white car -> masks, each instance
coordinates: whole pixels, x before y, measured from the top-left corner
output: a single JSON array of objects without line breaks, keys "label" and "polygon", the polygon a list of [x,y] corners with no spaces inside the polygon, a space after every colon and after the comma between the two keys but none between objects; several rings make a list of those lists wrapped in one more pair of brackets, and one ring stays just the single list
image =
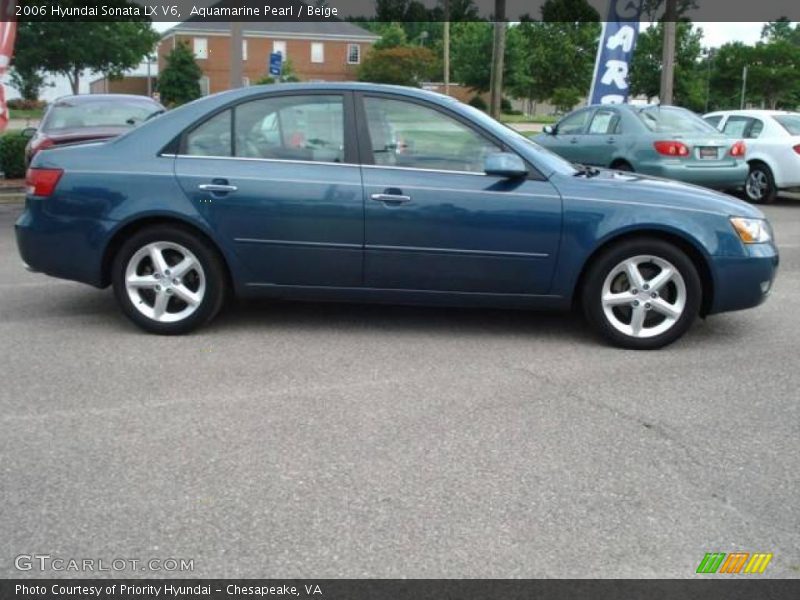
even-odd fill
[{"label": "white car", "polygon": [[733,138],[744,139],[746,144],[746,159],[750,167],[744,190],[748,200],[754,203],[770,203],[775,199],[779,191],[800,188],[800,113],[774,110],[734,110],[713,112],[702,117],[708,122],[722,132]]}]

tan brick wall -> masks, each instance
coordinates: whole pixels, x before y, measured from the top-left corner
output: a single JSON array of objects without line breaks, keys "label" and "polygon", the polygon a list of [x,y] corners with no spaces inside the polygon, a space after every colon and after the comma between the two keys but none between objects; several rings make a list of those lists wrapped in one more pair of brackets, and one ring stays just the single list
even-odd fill
[{"label": "tan brick wall", "polygon": [[[90,93],[95,94],[111,93],[118,94],[130,94],[147,96],[147,76],[126,76],[120,79],[111,79],[101,78],[90,83]],[[152,76],[152,89],[155,90],[156,86],[156,78]]]},{"label": "tan brick wall", "polygon": [[[273,42],[279,39],[286,42],[287,54],[298,77],[303,81],[314,80],[337,81],[356,80],[358,65],[347,65],[347,51],[349,43],[358,43],[361,47],[361,59],[362,63],[371,48],[372,43],[361,41],[356,42],[321,40],[313,40],[253,37],[244,36],[247,41],[247,58],[244,62],[243,74],[253,84],[258,80],[268,75],[268,66],[269,56],[273,49]],[[229,89],[230,37],[215,35],[179,35],[168,38],[160,43],[158,50],[159,72],[164,68],[166,55],[172,50],[174,44],[184,41],[193,49],[193,37],[207,37],[208,59],[196,59],[204,74],[209,77],[210,93],[215,93]],[[324,44],[324,63],[311,63],[311,45],[314,41]]]}]

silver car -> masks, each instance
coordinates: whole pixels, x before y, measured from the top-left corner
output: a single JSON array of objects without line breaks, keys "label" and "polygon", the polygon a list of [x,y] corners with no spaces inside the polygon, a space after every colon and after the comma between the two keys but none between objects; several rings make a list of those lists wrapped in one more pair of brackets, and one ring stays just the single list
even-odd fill
[{"label": "silver car", "polygon": [[746,148],[743,141],[730,139],[690,111],[678,107],[662,106],[602,105],[586,107],[569,114],[554,126],[545,127],[543,134],[535,137],[535,141],[572,162],[668,178],[716,189],[740,189],[748,176],[748,166],[745,158]]}]

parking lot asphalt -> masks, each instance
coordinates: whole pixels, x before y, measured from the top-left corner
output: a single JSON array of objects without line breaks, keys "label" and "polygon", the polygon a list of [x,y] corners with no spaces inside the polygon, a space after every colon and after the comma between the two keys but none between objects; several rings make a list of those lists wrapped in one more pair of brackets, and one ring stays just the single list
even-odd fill
[{"label": "parking lot asphalt", "polygon": [[641,353],[604,347],[575,315],[410,307],[262,302],[235,305],[207,329],[187,337],[166,338],[142,334],[118,312],[111,293],[23,271],[15,248],[12,225],[22,206],[0,206],[0,577],[77,576],[79,572],[15,571],[14,558],[22,553],[81,559],[193,559],[193,572],[88,572],[83,575],[230,577],[691,577],[706,552],[770,552],[775,555],[764,576],[800,578],[800,408],[800,200],[783,200],[766,209],[776,230],[783,261],[771,299],[759,309],[700,320],[683,340],[659,352]]}]

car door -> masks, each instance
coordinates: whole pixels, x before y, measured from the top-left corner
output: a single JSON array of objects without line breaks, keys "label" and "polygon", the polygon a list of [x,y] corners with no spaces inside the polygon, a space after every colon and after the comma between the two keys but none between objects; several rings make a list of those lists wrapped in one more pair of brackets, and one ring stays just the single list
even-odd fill
[{"label": "car door", "polygon": [[596,110],[592,116],[586,133],[582,138],[582,154],[584,163],[600,167],[608,167],[619,154],[621,146],[621,117],[618,109],[602,107]]},{"label": "car door", "polygon": [[360,147],[366,203],[364,279],[367,287],[442,292],[546,294],[549,289],[558,248],[561,223],[561,199],[553,185],[533,171],[528,178],[512,179],[487,175],[482,171],[486,155],[504,150],[502,144],[486,132],[476,129],[464,118],[433,103],[391,95],[366,93],[357,95]]},{"label": "car door", "polygon": [[218,113],[185,133],[181,141],[181,150],[175,161],[175,173],[186,194],[216,232],[239,256],[250,272],[250,285],[359,286],[362,282],[363,234],[363,197],[360,170],[356,158],[355,138],[345,134],[354,130],[352,94],[323,91],[273,94],[248,100]]},{"label": "car door", "polygon": [[546,146],[569,161],[579,163],[583,163],[588,159],[583,145],[586,137],[586,130],[595,108],[588,107],[577,111],[569,115],[560,121],[554,129],[554,134],[548,137]]}]

